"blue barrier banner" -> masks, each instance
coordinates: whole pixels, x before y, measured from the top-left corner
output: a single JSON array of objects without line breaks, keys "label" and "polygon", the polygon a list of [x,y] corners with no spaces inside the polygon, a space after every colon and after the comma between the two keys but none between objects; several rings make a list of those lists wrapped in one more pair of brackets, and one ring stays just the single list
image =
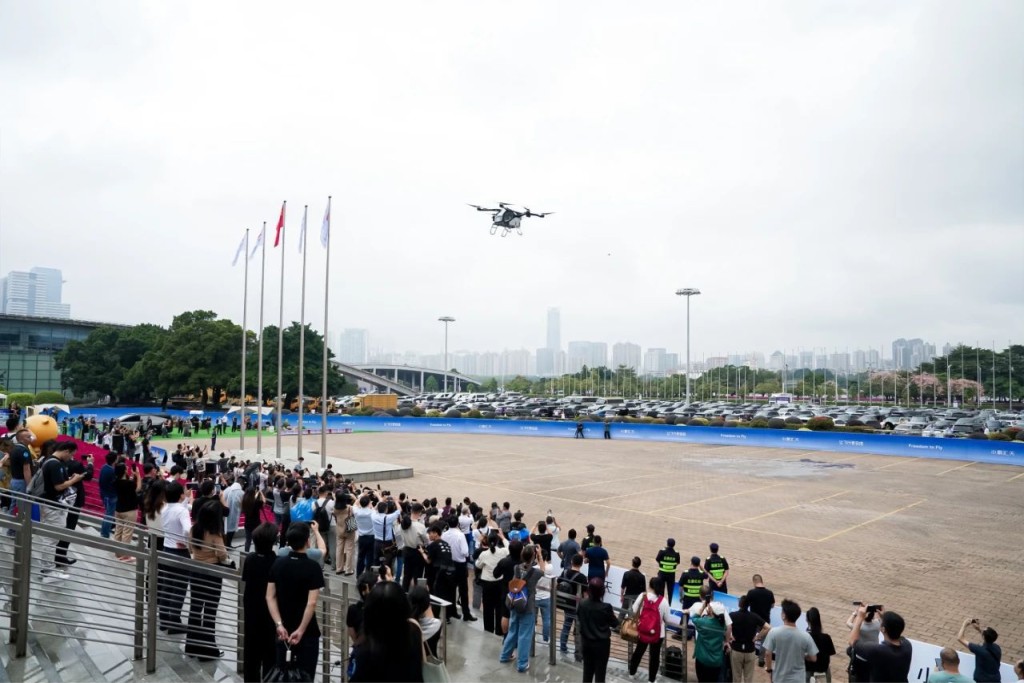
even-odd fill
[{"label": "blue barrier banner", "polygon": [[[632,440],[792,449],[972,461],[994,464],[1024,465],[1024,442],[1013,442],[966,439],[945,439],[885,434],[869,434],[820,431],[681,426],[635,423],[611,423],[612,440]],[[574,438],[574,421],[411,417],[358,417],[332,414],[328,419],[329,433],[366,432],[389,432],[459,434],[492,434],[504,436],[530,436],[556,438]],[[106,408],[91,407],[72,410],[74,418],[81,414],[94,417],[99,421],[113,419],[129,413],[160,412],[154,409]],[[603,436],[604,424],[600,422],[584,422],[584,438],[600,440]],[[303,421],[308,433],[319,433],[320,421],[311,417]],[[187,410],[167,410],[168,414],[184,417],[190,416]],[[226,413],[221,411],[209,411],[203,415],[215,419]],[[287,417],[295,421],[290,412]]]}]

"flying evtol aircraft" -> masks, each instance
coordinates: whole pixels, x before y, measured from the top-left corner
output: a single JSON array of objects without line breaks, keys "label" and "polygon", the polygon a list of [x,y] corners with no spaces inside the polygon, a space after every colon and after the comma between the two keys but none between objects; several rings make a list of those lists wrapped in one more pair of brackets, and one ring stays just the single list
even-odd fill
[{"label": "flying evtol aircraft", "polygon": [[490,229],[490,235],[495,235],[500,227],[501,237],[505,237],[509,232],[514,231],[522,237],[521,222],[523,218],[537,217],[542,218],[555,212],[534,212],[525,207],[521,210],[515,209],[510,203],[498,202],[498,208],[490,208],[471,204],[467,204],[479,211],[490,212],[492,216],[492,223]]}]

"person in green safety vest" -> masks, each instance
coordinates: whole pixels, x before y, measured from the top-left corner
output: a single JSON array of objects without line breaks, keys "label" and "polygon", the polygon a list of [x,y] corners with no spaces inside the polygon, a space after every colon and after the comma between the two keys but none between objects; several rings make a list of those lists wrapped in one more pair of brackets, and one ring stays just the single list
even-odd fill
[{"label": "person in green safety vest", "polygon": [[700,590],[708,576],[700,567],[701,562],[699,556],[693,556],[688,570],[681,575],[679,579],[679,583],[683,608],[684,612],[688,611],[691,606],[701,601]]},{"label": "person in green safety vest", "polygon": [[704,566],[704,570],[709,574],[709,586],[714,590],[724,593],[728,593],[727,584],[727,580],[729,569],[729,565],[726,559],[718,554],[719,546],[717,543],[711,543],[709,547],[711,554],[705,561]]},{"label": "person in green safety vest", "polygon": [[676,570],[681,560],[679,553],[674,549],[675,543],[675,538],[668,538],[666,542],[666,547],[659,551],[656,557],[656,562],[658,570],[658,576],[664,581],[667,592],[668,604],[671,605],[675,591],[676,577]]}]

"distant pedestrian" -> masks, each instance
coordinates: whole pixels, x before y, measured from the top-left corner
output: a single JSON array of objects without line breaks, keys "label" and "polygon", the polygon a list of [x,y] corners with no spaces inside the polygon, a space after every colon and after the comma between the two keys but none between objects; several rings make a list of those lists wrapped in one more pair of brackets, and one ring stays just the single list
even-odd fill
[{"label": "distant pedestrian", "polygon": [[577,422],[576,427],[574,438],[581,439],[585,438],[584,433],[584,428],[583,423],[581,420]]},{"label": "distant pedestrian", "polygon": [[604,420],[604,427],[603,438],[607,440],[611,440],[611,424],[609,420]]}]

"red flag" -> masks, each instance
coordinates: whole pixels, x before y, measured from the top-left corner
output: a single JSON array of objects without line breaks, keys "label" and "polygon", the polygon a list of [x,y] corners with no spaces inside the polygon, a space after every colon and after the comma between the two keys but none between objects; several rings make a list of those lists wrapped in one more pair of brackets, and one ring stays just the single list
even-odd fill
[{"label": "red flag", "polygon": [[285,217],[286,201],[283,202],[281,211],[278,222],[276,226],[275,239],[273,247],[276,247],[280,244],[282,232],[285,224]]}]

